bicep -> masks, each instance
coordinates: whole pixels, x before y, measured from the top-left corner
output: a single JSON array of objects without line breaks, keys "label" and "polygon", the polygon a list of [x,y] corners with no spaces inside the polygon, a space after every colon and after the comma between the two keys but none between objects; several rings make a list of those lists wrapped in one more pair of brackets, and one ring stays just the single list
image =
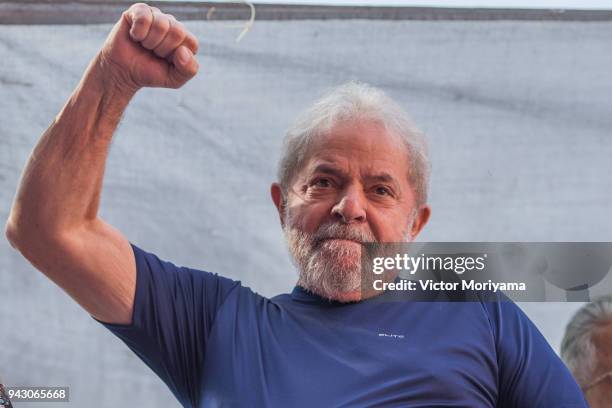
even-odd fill
[{"label": "bicep", "polygon": [[134,255],[129,242],[122,233],[101,219],[95,219],[71,231],[57,235],[52,239],[38,241],[39,248],[34,248],[30,251],[33,255],[24,254],[34,265],[65,291],[91,315],[104,322],[125,324],[131,322],[136,282],[136,269]]}]

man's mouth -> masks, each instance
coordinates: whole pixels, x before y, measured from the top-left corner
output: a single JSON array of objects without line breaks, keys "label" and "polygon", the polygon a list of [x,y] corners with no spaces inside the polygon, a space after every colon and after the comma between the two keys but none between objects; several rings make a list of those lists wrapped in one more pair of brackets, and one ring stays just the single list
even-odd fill
[{"label": "man's mouth", "polygon": [[362,242],[357,240],[348,238],[340,237],[329,237],[321,239],[321,242],[329,240],[342,241],[359,244],[360,244],[361,246]]}]

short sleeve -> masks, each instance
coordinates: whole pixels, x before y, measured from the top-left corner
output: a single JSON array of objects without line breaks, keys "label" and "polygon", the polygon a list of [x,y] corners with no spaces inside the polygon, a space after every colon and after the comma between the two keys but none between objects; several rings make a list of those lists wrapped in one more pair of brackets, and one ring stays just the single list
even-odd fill
[{"label": "short sleeve", "polygon": [[489,314],[495,338],[498,363],[499,367],[499,394],[498,403],[500,408],[515,408],[522,407],[545,408],[553,407],[558,408],[589,408],[580,389],[567,368],[536,327],[516,304],[507,299],[496,302],[486,302],[485,306]]},{"label": "short sleeve", "polygon": [[217,312],[233,290],[240,286],[240,282],[231,280],[209,272],[176,266],[131,244],[136,262],[137,277],[132,322],[126,325],[105,323],[97,320],[118,337],[148,365],[167,385],[183,406],[197,406],[200,396],[200,385],[207,343]]}]

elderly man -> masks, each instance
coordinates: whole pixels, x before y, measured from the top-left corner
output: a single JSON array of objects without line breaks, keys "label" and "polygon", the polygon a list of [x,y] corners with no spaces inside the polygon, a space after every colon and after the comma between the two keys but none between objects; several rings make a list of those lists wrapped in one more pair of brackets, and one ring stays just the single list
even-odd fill
[{"label": "elderly man", "polygon": [[422,138],[399,107],[378,90],[355,82],[338,88],[305,111],[288,134],[278,179],[270,191],[300,277],[292,292],[265,299],[236,281],[207,272],[177,266],[137,247],[97,215],[104,167],[112,135],[126,106],[137,90],[145,86],[180,87],[197,73],[197,41],[178,21],[157,9],[138,3],[123,14],[66,105],[40,140],[26,166],[7,226],[7,238],[23,255],[78,302],[89,313],[119,337],[162,378],[182,404],[189,407],[234,406],[288,407],[385,406],[420,407],[585,407],[585,402],[570,374],[529,320],[510,302],[427,303],[423,302],[379,302],[380,294],[360,290],[360,258],[366,242],[405,242],[415,238],[431,215],[427,200],[428,162]]},{"label": "elderly man", "polygon": [[572,318],[567,326],[561,348],[561,355],[575,377],[583,391],[591,408],[608,408],[612,406],[612,295],[608,295],[599,298],[581,308]]}]

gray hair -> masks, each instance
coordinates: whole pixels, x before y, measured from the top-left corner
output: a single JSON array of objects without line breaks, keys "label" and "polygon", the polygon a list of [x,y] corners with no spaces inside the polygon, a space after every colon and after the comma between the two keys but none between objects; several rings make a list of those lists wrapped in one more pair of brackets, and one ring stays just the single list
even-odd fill
[{"label": "gray hair", "polygon": [[577,311],[568,324],[565,331],[561,346],[561,356],[582,388],[586,387],[591,380],[596,360],[596,350],[593,341],[593,332],[598,327],[612,322],[612,295],[607,295],[596,299],[592,302],[587,304]]},{"label": "gray hair", "polygon": [[414,189],[417,205],[425,204],[427,199],[430,170],[430,165],[425,137],[417,128],[404,110],[381,90],[361,82],[351,81],[333,89],[300,114],[287,132],[278,168],[278,179],[285,198],[292,178],[304,163],[310,144],[315,137],[328,131],[337,123],[364,119],[379,122],[389,132],[399,135],[406,146],[411,164],[411,169],[408,175],[409,180]]}]

